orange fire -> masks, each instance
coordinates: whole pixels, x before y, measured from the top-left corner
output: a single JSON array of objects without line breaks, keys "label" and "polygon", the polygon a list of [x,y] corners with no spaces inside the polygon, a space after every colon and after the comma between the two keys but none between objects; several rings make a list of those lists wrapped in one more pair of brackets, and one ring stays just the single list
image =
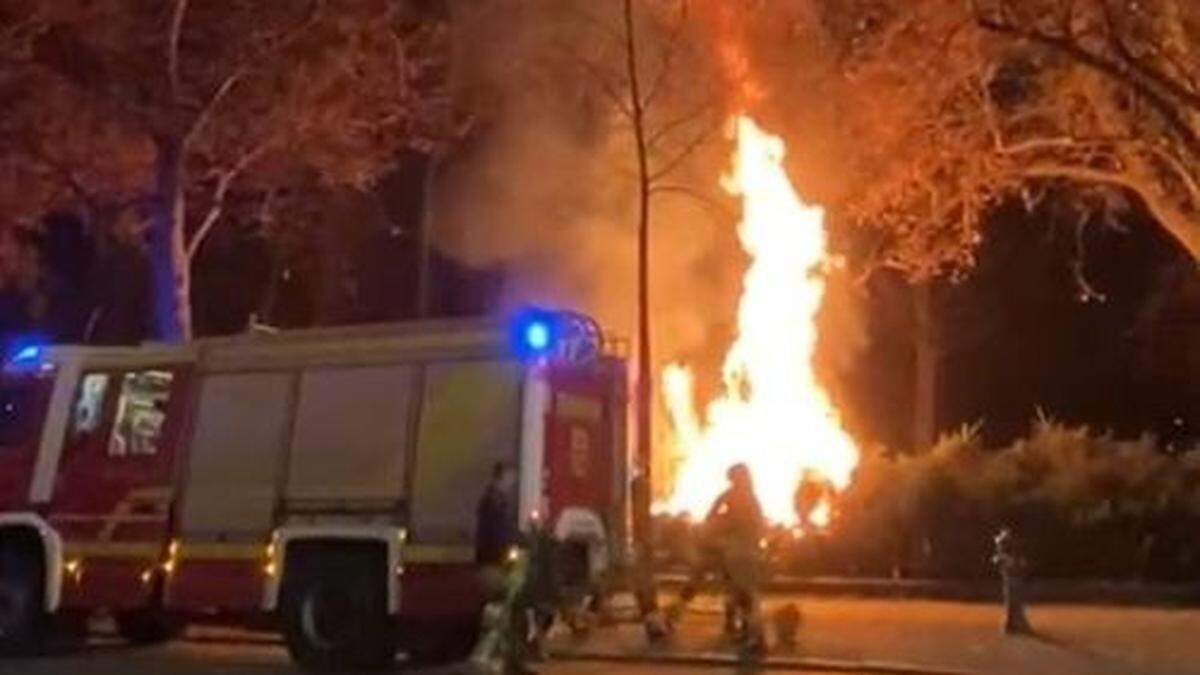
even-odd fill
[{"label": "orange fire", "polygon": [[[693,373],[685,364],[670,364],[663,372],[664,395],[675,449],[681,458],[671,495],[659,510],[701,518],[726,484],[726,470],[741,461],[749,466],[765,515],[776,524],[795,526],[799,519],[792,500],[804,473],[813,471],[839,491],[847,487],[858,460],[857,448],[840,424],[838,413],[815,377],[812,363],[817,337],[816,317],[826,289],[822,271],[827,255],[823,210],[802,202],[790,182],[783,164],[786,149],[782,140],[763,131],[752,119],[744,115],[735,118],[736,147],[733,171],[724,181],[725,188],[742,199],[743,215],[739,230],[741,244],[751,258],[738,308],[738,334],[724,361],[722,395],[709,403],[702,419],[693,405]],[[830,521],[832,504],[823,501],[807,518],[815,527],[826,527]]]}]

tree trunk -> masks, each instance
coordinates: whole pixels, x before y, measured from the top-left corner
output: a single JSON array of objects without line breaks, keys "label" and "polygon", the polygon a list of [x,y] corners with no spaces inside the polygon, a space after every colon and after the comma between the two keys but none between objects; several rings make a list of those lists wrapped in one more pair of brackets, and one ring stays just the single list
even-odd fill
[{"label": "tree trunk", "polygon": [[190,267],[185,242],[184,166],[181,140],[172,137],[158,139],[157,147],[155,198],[152,204],[149,243],[153,288],[154,333],[157,339],[171,343],[185,342],[192,337],[192,320],[190,300]]},{"label": "tree trunk", "polygon": [[1174,294],[1182,283],[1196,270],[1195,259],[1189,254],[1181,254],[1161,264],[1154,274],[1150,287],[1136,313],[1132,324],[1127,330],[1126,334],[1136,348],[1135,357],[1138,361],[1140,372],[1145,373],[1155,366],[1155,332]]},{"label": "tree trunk", "polygon": [[432,259],[432,238],[435,215],[437,178],[439,163],[437,155],[431,153],[427,158],[422,186],[422,211],[420,215],[420,230],[418,234],[418,261],[415,310],[418,318],[429,318],[432,314],[433,305],[432,272],[430,268]]},{"label": "tree trunk", "polygon": [[255,323],[271,327],[277,326],[276,311],[280,290],[280,285],[284,255],[283,246],[277,242],[271,249],[269,275],[267,286],[263,294],[256,313],[251,315],[249,328],[253,328]]},{"label": "tree trunk", "polygon": [[938,433],[937,412],[938,376],[941,357],[935,315],[932,282],[926,281],[913,286],[914,318],[914,329],[913,344],[915,360],[912,441],[914,451],[921,451],[929,448],[936,442]]},{"label": "tree trunk", "polygon": [[653,399],[649,315],[649,173],[636,45],[636,35],[632,0],[624,0],[624,11],[627,66],[628,72],[631,116],[638,166],[638,236],[637,267],[638,337],[636,411],[636,464],[641,476],[637,492],[633,496],[635,537],[645,551],[649,546],[649,513],[653,484],[651,472],[652,462],[652,413]]}]

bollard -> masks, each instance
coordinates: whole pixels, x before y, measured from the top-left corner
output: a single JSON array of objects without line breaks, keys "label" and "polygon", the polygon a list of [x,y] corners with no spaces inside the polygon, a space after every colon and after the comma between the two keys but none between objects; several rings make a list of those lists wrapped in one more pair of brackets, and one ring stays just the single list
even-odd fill
[{"label": "bollard", "polygon": [[1005,616],[1003,626],[1003,632],[1010,635],[1029,634],[1033,632],[1025,611],[1024,576],[1027,564],[1020,554],[1012,531],[1004,527],[994,538],[995,551],[991,561],[997,566],[1001,576]]}]

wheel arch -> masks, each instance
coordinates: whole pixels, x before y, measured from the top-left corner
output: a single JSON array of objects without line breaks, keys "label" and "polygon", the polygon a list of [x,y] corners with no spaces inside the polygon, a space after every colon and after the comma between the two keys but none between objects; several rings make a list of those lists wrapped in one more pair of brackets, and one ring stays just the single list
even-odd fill
[{"label": "wheel arch", "polygon": [[56,611],[61,601],[63,578],[63,545],[61,537],[42,517],[34,513],[0,513],[0,548],[12,545],[30,547],[40,555],[40,562],[43,572],[43,609],[49,613]]},{"label": "wheel arch", "polygon": [[294,569],[296,562],[306,556],[319,555],[323,552],[354,550],[382,554],[387,583],[387,605],[390,616],[399,612],[399,574],[402,570],[400,552],[407,535],[403,528],[376,526],[351,526],[331,525],[325,526],[285,527],[277,529],[273,534],[268,549],[270,570],[264,594],[262,610],[273,613],[278,609],[282,587],[290,568]]},{"label": "wheel arch", "polygon": [[560,541],[580,541],[587,544],[589,557],[589,572],[594,575],[601,574],[609,569],[612,564],[608,531],[601,516],[593,509],[575,506],[563,509],[554,524],[554,537]]}]

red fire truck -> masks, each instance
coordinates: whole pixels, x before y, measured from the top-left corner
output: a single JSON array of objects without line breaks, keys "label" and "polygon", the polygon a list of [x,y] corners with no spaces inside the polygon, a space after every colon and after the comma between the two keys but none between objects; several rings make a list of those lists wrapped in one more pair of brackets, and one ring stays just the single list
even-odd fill
[{"label": "red fire truck", "polygon": [[626,369],[622,358],[606,350],[594,322],[578,315],[531,310],[505,325],[476,321],[441,321],[205,339],[181,346],[20,348],[11,356],[0,383],[0,645],[13,649],[34,643],[51,616],[83,617],[102,610],[113,617],[121,634],[134,641],[166,640],[187,620],[271,618],[280,626],[293,658],[309,667],[377,665],[391,661],[398,648],[414,658],[452,658],[470,651],[484,601],[474,561],[475,506],[497,460],[518,466],[520,526],[538,521],[574,547],[590,572],[599,572],[625,555],[627,538]]}]

